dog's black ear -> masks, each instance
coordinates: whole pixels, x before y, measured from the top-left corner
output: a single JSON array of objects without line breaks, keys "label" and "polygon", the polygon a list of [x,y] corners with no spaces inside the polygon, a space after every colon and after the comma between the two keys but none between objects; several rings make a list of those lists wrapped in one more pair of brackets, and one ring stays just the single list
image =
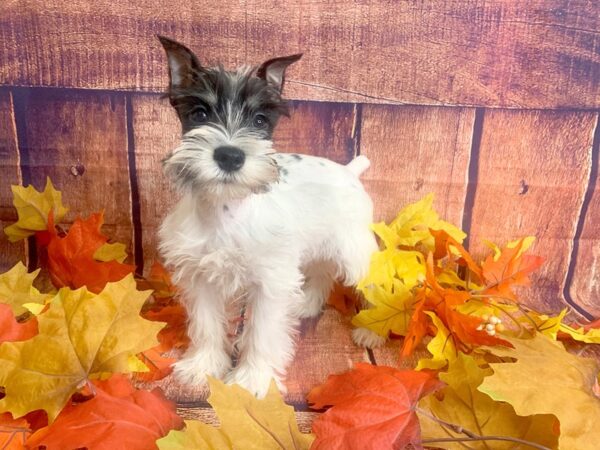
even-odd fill
[{"label": "dog's black ear", "polygon": [[170,85],[170,88],[186,88],[192,85],[202,68],[200,63],[195,54],[185,46],[174,40],[159,35],[157,36],[166,52],[168,60]]},{"label": "dog's black ear", "polygon": [[256,76],[265,80],[278,88],[280,92],[283,88],[285,77],[285,71],[288,66],[299,60],[302,56],[302,53],[288,56],[270,59],[262,64],[256,71]]}]

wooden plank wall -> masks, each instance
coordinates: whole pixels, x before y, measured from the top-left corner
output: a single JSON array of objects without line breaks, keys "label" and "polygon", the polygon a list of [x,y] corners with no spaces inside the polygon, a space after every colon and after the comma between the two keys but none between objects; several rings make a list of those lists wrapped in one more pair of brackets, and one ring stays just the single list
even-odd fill
[{"label": "wooden plank wall", "polygon": [[[141,7],[134,2],[41,0],[8,0],[0,17],[0,219],[3,227],[17,218],[11,204],[10,184],[23,182],[42,188],[46,175],[51,177],[72,209],[64,223],[104,207],[107,234],[126,244],[140,272],[147,271],[156,256],[156,230],[176,196],[162,175],[160,160],[176,145],[180,132],[176,116],[160,94],[168,81],[164,55],[154,36],[158,32],[181,40],[197,51],[202,61],[221,61],[227,66],[259,62],[264,58],[303,51],[305,57],[290,70],[285,93],[292,101],[292,119],[282,121],[273,138],[278,151],[310,153],[345,163],[358,154],[368,155],[373,166],[362,178],[375,203],[377,220],[390,220],[402,206],[435,191],[438,212],[470,233],[470,248],[479,256],[483,255],[483,238],[500,243],[529,234],[539,237],[535,249],[547,262],[523,296],[530,305],[551,313],[570,306],[574,319],[600,317],[600,206],[598,110],[600,106],[600,8],[595,0],[520,0],[392,2],[381,0],[358,2],[293,1],[195,2],[150,0]],[[304,322],[295,362],[290,369],[287,400],[303,411],[306,391],[330,374],[349,368],[355,360],[397,364],[397,345],[376,352],[360,350],[351,343],[349,320],[328,309],[319,321]],[[202,417],[205,392],[178,385],[168,377],[159,384],[193,416]],[[0,243],[0,271],[29,258],[26,244],[12,245],[2,236]]]}]

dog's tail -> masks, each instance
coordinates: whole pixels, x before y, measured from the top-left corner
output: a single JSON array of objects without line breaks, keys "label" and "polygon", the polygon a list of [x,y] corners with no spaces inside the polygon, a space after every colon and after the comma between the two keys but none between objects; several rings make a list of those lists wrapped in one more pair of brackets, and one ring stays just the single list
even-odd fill
[{"label": "dog's tail", "polygon": [[346,166],[354,175],[358,177],[365,171],[370,167],[370,162],[367,157],[363,155],[359,155],[347,164]]}]

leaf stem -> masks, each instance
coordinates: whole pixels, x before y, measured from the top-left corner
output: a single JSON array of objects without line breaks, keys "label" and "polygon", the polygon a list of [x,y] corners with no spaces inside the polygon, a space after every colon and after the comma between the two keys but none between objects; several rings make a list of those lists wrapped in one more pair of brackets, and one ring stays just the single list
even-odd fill
[{"label": "leaf stem", "polygon": [[421,440],[423,444],[427,444],[441,442],[458,442],[481,441],[486,441],[490,440],[497,441],[508,441],[517,443],[531,447],[540,450],[552,450],[547,447],[528,441],[517,438],[501,436],[485,436],[479,435],[458,425],[443,420],[416,406],[415,410],[418,414],[428,418],[436,422],[442,426],[451,430],[456,433],[465,435],[468,437],[437,438]]}]

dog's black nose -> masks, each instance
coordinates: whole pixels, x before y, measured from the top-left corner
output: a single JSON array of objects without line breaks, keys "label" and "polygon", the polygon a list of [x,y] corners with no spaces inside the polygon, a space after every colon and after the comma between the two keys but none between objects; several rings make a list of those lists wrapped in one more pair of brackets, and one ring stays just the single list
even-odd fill
[{"label": "dog's black nose", "polygon": [[223,170],[227,172],[231,172],[239,170],[243,165],[245,161],[245,155],[243,151],[235,147],[231,146],[222,146],[215,149],[214,152],[213,157],[219,167]]}]

